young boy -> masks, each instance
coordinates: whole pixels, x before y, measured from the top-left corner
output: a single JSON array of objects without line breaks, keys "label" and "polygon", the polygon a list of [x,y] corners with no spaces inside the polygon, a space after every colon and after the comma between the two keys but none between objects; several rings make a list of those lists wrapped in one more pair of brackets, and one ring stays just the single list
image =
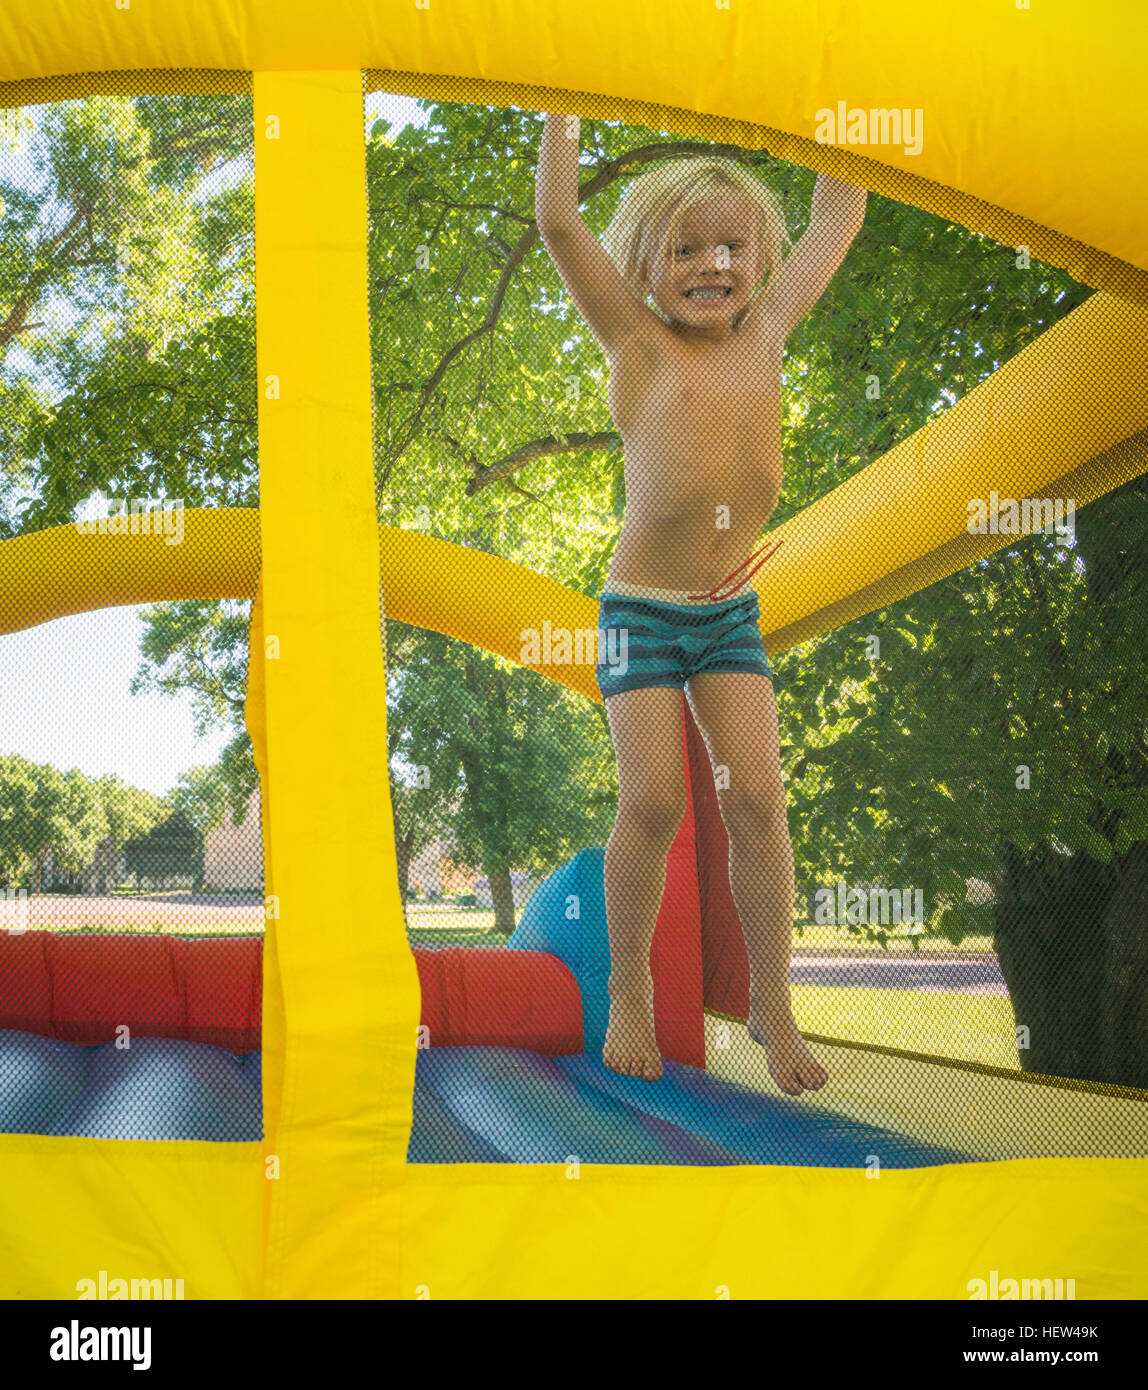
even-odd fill
[{"label": "young boy", "polygon": [[579,120],[550,112],[545,119],[535,190],[537,227],[570,294],[603,349],[610,367],[609,406],[625,451],[626,516],[600,603],[599,629],[627,630],[628,660],[623,676],[600,664],[598,672],[618,764],[619,806],[605,858],[605,890],[611,958],[610,1018],[603,1055],[607,1067],[653,1081],[663,1074],[654,1028],[650,949],[664,886],[666,856],[685,811],[685,787],[681,743],[681,693],[684,689],[714,766],[728,769],[728,786],[717,794],[730,845],[730,880],[751,967],[748,1033],[766,1049],[770,1073],[783,1092],[823,1087],[828,1075],[806,1046],[792,1015],[789,989],[794,881],[772,673],[761,641],[757,594],[748,584],[747,556],[779,501],[782,482],[780,375],[785,339],[818,301],[864,221],[865,190],[819,176],[809,226],[787,258],[784,217],[770,190],[733,160],[701,157],[667,164],[639,177],[626,190],[602,246],[580,218],[578,192]]}]

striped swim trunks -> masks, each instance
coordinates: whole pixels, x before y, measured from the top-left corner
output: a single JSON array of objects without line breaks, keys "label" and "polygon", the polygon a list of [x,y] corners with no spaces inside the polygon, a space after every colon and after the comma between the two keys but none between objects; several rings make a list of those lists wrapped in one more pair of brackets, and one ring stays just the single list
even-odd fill
[{"label": "striped swim trunks", "polygon": [[614,582],[601,594],[598,625],[600,633],[596,680],[603,699],[624,691],[656,687],[683,688],[691,676],[704,672],[746,672],[764,675],[780,690],[783,686],[771,669],[758,626],[760,608],[757,592],[747,587],[733,596],[717,601],[688,601],[687,592],[650,589]]}]

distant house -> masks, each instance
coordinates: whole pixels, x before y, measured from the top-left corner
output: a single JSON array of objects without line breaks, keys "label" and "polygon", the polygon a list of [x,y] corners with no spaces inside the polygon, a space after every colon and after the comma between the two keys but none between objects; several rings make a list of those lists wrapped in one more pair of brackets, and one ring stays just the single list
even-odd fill
[{"label": "distant house", "polygon": [[436,839],[427,844],[411,858],[408,875],[408,887],[411,892],[420,896],[432,895],[443,896],[443,875],[442,844],[440,840]]},{"label": "distant house", "polygon": [[110,834],[98,843],[92,861],[80,874],[80,892],[87,895],[103,895],[109,892],[122,881],[125,873],[125,861],[122,851],[115,848]]},{"label": "distant house", "polygon": [[256,788],[249,797],[240,826],[233,825],[229,814],[224,824],[208,832],[205,841],[205,884],[208,891],[262,893],[264,889],[264,874],[260,790]]},{"label": "distant house", "polygon": [[477,872],[458,863],[450,856],[455,849],[445,837],[439,837],[428,843],[412,857],[408,874],[408,891],[421,896],[436,894],[443,898],[474,894]]}]

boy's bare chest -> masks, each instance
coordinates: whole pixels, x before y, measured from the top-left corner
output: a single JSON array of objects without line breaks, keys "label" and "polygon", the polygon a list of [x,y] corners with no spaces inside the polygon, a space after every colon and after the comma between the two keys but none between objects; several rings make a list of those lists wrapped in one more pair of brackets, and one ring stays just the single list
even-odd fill
[{"label": "boy's bare chest", "polygon": [[610,378],[610,403],[615,422],[624,435],[631,429],[644,433],[647,428],[726,429],[738,423],[762,426],[780,414],[780,354],[759,348],[747,351],[718,351],[698,357],[684,355],[658,361],[618,364]]}]

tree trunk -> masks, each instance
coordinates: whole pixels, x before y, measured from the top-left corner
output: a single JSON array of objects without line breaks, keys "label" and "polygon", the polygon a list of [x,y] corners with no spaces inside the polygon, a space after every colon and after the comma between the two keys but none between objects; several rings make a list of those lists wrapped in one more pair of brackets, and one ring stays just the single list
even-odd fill
[{"label": "tree trunk", "polygon": [[1104,1005],[1103,1032],[1112,1062],[1110,1080],[1148,1089],[1148,843],[1140,842],[1131,846],[1127,854],[1118,860],[1119,874],[1105,914],[1106,986]]},{"label": "tree trunk", "polygon": [[1044,849],[1023,855],[1010,845],[1002,846],[1004,873],[995,911],[994,942],[1010,995],[1017,1025],[1028,1027],[1030,1047],[1017,1049],[1023,1071],[1137,1087],[1148,1088],[1148,844],[1140,842],[1106,866],[1080,851],[1068,859]]},{"label": "tree trunk", "polygon": [[509,934],[514,931],[516,924],[511,876],[509,871],[488,871],[495,917],[493,931]]},{"label": "tree trunk", "polygon": [[410,864],[413,858],[415,829],[403,832],[397,810],[392,803],[392,810],[398,884],[401,901],[405,904],[409,887]]}]

